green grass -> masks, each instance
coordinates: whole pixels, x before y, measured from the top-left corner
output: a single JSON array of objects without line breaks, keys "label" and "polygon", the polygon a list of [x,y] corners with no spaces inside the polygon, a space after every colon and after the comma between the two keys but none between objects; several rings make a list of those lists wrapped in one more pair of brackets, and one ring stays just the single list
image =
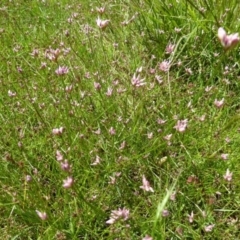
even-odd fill
[{"label": "green grass", "polygon": [[[223,27],[229,33],[238,32],[240,27],[238,15],[239,9],[237,0],[219,4],[212,0],[159,1],[155,0],[135,1],[105,1],[105,10],[102,15],[95,9],[104,5],[96,1],[42,1],[4,0],[0,9],[0,126],[1,136],[0,152],[1,156],[0,225],[0,239],[143,239],[147,235],[153,239],[238,239],[240,190],[239,151],[240,138],[239,91],[239,46],[225,52],[217,37],[218,28]],[[117,220],[112,224],[105,223],[111,218],[111,211],[124,208],[129,210],[129,216]],[[69,171],[62,171],[60,161],[56,160],[56,151],[71,165]],[[100,29],[95,22],[98,16],[102,19],[109,19],[111,23],[104,29]],[[180,132],[175,129],[178,120],[188,119],[186,131]],[[155,192],[141,190],[143,174]],[[162,72],[158,66],[165,60],[171,64],[170,71]],[[63,188],[63,181],[72,176],[75,183],[69,188]],[[138,88],[132,84],[134,74],[145,83]],[[55,71],[60,67],[68,67],[68,73],[59,76]],[[233,175],[230,182],[223,178],[228,168]],[[47,213],[47,220],[41,220],[35,210]],[[170,55],[165,50],[170,43],[176,47]],[[64,129],[62,134],[54,135],[52,130],[60,127]],[[221,108],[216,107],[214,102],[221,99],[225,101]],[[54,60],[50,60],[56,49],[61,51]],[[205,227],[213,224],[213,229],[208,232]],[[192,211],[194,215],[193,222],[188,221]],[[228,154],[228,160],[223,160],[222,154]],[[92,164],[100,158],[100,164]]]}]

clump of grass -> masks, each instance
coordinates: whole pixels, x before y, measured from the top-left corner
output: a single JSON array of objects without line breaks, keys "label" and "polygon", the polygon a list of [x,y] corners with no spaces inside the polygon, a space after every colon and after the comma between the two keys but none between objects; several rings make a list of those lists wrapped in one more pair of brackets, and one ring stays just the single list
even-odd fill
[{"label": "clump of grass", "polygon": [[[223,26],[228,34],[237,32],[239,28],[237,20],[237,1],[232,1],[213,7],[214,1],[135,1],[131,2],[108,1],[103,5],[87,1],[77,2],[33,1],[29,3],[19,0],[13,3],[6,1],[0,11],[1,71],[0,80],[1,88],[0,103],[2,136],[0,150],[2,158],[1,169],[1,234],[6,239],[173,239],[213,239],[223,235],[229,240],[238,237],[238,213],[239,195],[238,172],[239,118],[238,47],[232,48],[221,43],[217,37],[218,28]],[[235,34],[235,43],[240,40]]]}]

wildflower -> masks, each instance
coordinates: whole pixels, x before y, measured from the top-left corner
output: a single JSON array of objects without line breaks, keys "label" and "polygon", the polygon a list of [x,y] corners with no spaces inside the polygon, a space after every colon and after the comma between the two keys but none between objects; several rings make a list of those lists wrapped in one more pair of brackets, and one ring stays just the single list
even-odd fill
[{"label": "wildflower", "polygon": [[224,103],[224,98],[220,100],[215,99],[214,104],[217,108],[219,108],[223,107]]},{"label": "wildflower", "polygon": [[66,92],[69,93],[72,91],[73,87],[73,85],[68,85],[70,86],[66,86],[65,89]]},{"label": "wildflower", "polygon": [[170,195],[170,199],[171,201],[175,201],[176,200],[176,196],[177,192],[175,191],[171,193],[173,194]]},{"label": "wildflower", "polygon": [[8,96],[11,97],[15,97],[16,96],[16,92],[12,92],[11,90],[8,90]]},{"label": "wildflower", "polygon": [[29,175],[27,175],[26,174],[25,179],[26,182],[30,182],[32,179],[33,178]]},{"label": "wildflower", "polygon": [[94,166],[100,164],[101,158],[97,155],[94,162],[90,165]]},{"label": "wildflower", "polygon": [[98,90],[101,88],[101,84],[98,82],[94,82],[94,87],[97,91]]},{"label": "wildflower", "polygon": [[67,179],[63,180],[63,187],[66,188],[71,188],[74,182],[74,181],[73,177],[68,177]]},{"label": "wildflower", "polygon": [[41,212],[37,210],[36,211],[36,212],[40,219],[43,220],[43,221],[47,219],[47,215],[46,212]]},{"label": "wildflower", "polygon": [[69,172],[71,170],[71,166],[69,164],[68,160],[64,160],[64,162],[61,162],[61,169],[64,171]]},{"label": "wildflower", "polygon": [[111,96],[113,92],[113,88],[112,87],[108,87],[106,94],[107,96]]},{"label": "wildflower", "polygon": [[230,182],[232,179],[233,172],[232,174],[228,168],[224,176],[223,177],[224,179]]},{"label": "wildflower", "polygon": [[114,129],[112,126],[109,130],[110,135],[115,135],[116,133],[115,129]]},{"label": "wildflower", "polygon": [[169,216],[170,215],[169,211],[165,209],[165,210],[162,211],[162,216],[165,217]]},{"label": "wildflower", "polygon": [[105,222],[108,224],[112,224],[116,221],[120,219],[123,219],[124,221],[128,220],[129,216],[129,212],[130,212],[128,209],[124,208],[123,209],[119,208],[120,209],[111,211],[110,219],[107,221]]},{"label": "wildflower", "polygon": [[56,160],[58,161],[62,161],[63,160],[63,156],[59,150],[57,150],[56,153]]},{"label": "wildflower", "polygon": [[55,135],[61,135],[63,133],[64,129],[63,127],[59,127],[61,128],[56,128],[52,130],[52,134]]},{"label": "wildflower", "polygon": [[152,139],[153,137],[153,132],[151,132],[147,134],[148,139]]},{"label": "wildflower", "polygon": [[153,238],[148,235],[147,235],[141,240],[153,240]]},{"label": "wildflower", "polygon": [[96,21],[98,27],[102,29],[104,29],[109,25],[110,21],[111,20],[101,20],[98,16],[98,19]]},{"label": "wildflower", "polygon": [[221,154],[221,158],[224,160],[228,160],[229,154],[223,154],[225,153]]},{"label": "wildflower", "polygon": [[67,74],[69,70],[68,67],[62,66],[64,67],[59,66],[57,70],[54,72],[58,75],[63,75]]},{"label": "wildflower", "polygon": [[163,79],[162,76],[158,75],[155,75],[155,78],[158,83],[158,84],[162,84],[163,83]]},{"label": "wildflower", "polygon": [[144,174],[142,177],[142,186],[139,187],[145,191],[150,192],[148,191],[153,192],[155,191],[153,189],[150,185],[150,184],[146,178]]},{"label": "wildflower", "polygon": [[204,227],[205,232],[211,232],[213,229],[215,225],[216,224],[212,224]]},{"label": "wildflower", "polygon": [[119,149],[120,150],[124,149],[126,145],[126,141],[123,141],[120,146]]},{"label": "wildflower", "polygon": [[140,75],[138,73],[137,78],[135,72],[131,81],[132,85],[136,87],[140,87],[146,84],[145,79],[140,79]]},{"label": "wildflower", "polygon": [[169,61],[165,60],[164,61],[160,63],[159,68],[160,70],[164,72],[168,72],[170,68],[170,64]]},{"label": "wildflower", "polygon": [[185,68],[186,73],[190,75],[194,74],[193,73],[191,69],[192,68]]},{"label": "wildflower", "polygon": [[227,35],[225,30],[221,27],[218,30],[218,37],[221,43],[225,50],[228,50],[235,47],[238,43],[240,40],[238,33]]},{"label": "wildflower", "polygon": [[98,7],[100,8],[96,7],[96,11],[100,14],[103,14],[105,11],[105,7]]},{"label": "wildflower", "polygon": [[193,210],[189,216],[188,214],[188,219],[190,223],[193,223],[194,217],[194,215]]},{"label": "wildflower", "polygon": [[170,44],[167,45],[165,51],[167,54],[171,54],[174,50],[175,49],[175,45],[170,43]]},{"label": "wildflower", "polygon": [[169,134],[163,137],[163,139],[167,141],[170,141],[172,136],[172,134]]},{"label": "wildflower", "polygon": [[188,121],[187,119],[183,120],[178,120],[176,125],[174,127],[177,131],[182,132],[184,132],[186,129]]}]

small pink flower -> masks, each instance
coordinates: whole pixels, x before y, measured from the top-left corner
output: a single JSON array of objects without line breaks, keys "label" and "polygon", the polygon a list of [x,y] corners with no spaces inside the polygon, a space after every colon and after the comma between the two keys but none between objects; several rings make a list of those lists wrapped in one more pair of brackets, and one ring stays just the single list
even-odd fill
[{"label": "small pink flower", "polygon": [[224,98],[220,100],[215,99],[214,104],[217,108],[219,108],[223,107],[224,103]]},{"label": "small pink flower", "polygon": [[188,214],[188,219],[190,223],[193,223],[194,219],[194,215],[193,210],[189,216]]},{"label": "small pink flower", "polygon": [[109,25],[110,21],[111,20],[101,20],[98,16],[98,19],[96,21],[98,27],[102,29],[104,29]]},{"label": "small pink flower", "polygon": [[171,193],[170,198],[171,201],[176,201],[176,196],[177,192],[175,191]]},{"label": "small pink flower", "polygon": [[130,211],[128,209],[124,208],[123,209],[119,208],[118,210],[114,210],[111,212],[110,219],[107,221],[105,222],[108,224],[112,224],[116,221],[120,219],[123,219],[124,221],[128,220]]},{"label": "small pink flower", "polygon": [[43,220],[43,221],[47,219],[47,215],[46,212],[41,212],[37,210],[36,211],[36,212],[40,219]]},{"label": "small pink flower", "polygon": [[151,132],[147,134],[148,139],[152,139],[153,137],[153,132]]},{"label": "small pink flower", "polygon": [[61,162],[60,166],[61,164],[61,169],[64,171],[69,172],[71,169],[71,167],[68,161],[69,160],[64,160],[64,162]]},{"label": "small pink flower", "polygon": [[185,131],[187,127],[188,121],[187,119],[183,120],[178,120],[176,125],[174,127],[177,131],[182,132],[184,132]]},{"label": "small pink flower", "polygon": [[96,7],[96,11],[100,14],[103,14],[105,11],[105,7]]},{"label": "small pink flower", "polygon": [[109,130],[110,135],[115,135],[116,133],[115,129],[114,129],[112,126]]},{"label": "small pink flower", "polygon": [[123,141],[120,146],[119,149],[120,150],[124,149],[126,145],[126,141]]},{"label": "small pink flower", "polygon": [[136,76],[135,72],[131,81],[132,85],[136,87],[140,87],[145,85],[146,84],[145,79],[140,79],[140,74],[139,74]]},{"label": "small pink flower", "polygon": [[170,68],[170,64],[169,61],[165,60],[164,61],[160,63],[159,68],[160,70],[164,72],[168,72]]},{"label": "small pink flower", "polygon": [[71,188],[74,182],[74,181],[73,177],[67,177],[67,179],[63,180],[63,187],[66,188]]},{"label": "small pink flower", "polygon": [[61,135],[63,133],[64,129],[63,127],[59,127],[61,128],[56,128],[52,130],[52,134],[55,135]]},{"label": "small pink flower", "polygon": [[228,50],[235,47],[239,42],[240,40],[238,33],[227,35],[226,31],[221,27],[218,30],[218,37],[221,43],[225,50]]},{"label": "small pink flower", "polygon": [[99,164],[100,164],[101,158],[97,155],[94,162],[90,165],[95,166]]},{"label": "small pink flower", "polygon": [[59,150],[57,150],[56,153],[56,160],[58,161],[62,161],[63,160],[63,156]]},{"label": "small pink flower", "polygon": [[112,87],[108,87],[106,94],[107,96],[111,96],[113,92],[113,88]]},{"label": "small pink flower", "polygon": [[16,96],[16,92],[12,92],[11,90],[8,90],[8,96],[11,97],[15,97]]},{"label": "small pink flower", "polygon": [[30,182],[32,179],[33,178],[29,175],[27,175],[26,174],[25,179],[26,182]]},{"label": "small pink flower", "polygon": [[228,160],[229,154],[221,154],[221,158],[224,160]]},{"label": "small pink flower", "polygon": [[205,232],[211,232],[213,229],[215,225],[216,224],[212,224],[204,227]]},{"label": "small pink flower", "polygon": [[147,235],[141,240],[153,240],[153,238],[148,235]]},{"label": "small pink flower", "polygon": [[170,44],[167,45],[165,51],[167,54],[171,54],[174,50],[175,49],[175,45],[170,43]]},{"label": "small pink flower", "polygon": [[163,137],[163,139],[167,141],[170,141],[172,136],[172,134],[169,134]]},{"label": "small pink flower", "polygon": [[229,181],[229,183],[232,179],[233,172],[232,174],[228,168],[227,170],[224,176],[223,176],[225,180]]},{"label": "small pink flower", "polygon": [[162,215],[163,217],[167,217],[171,214],[170,213],[169,211],[165,209],[165,210],[162,211]]},{"label": "small pink flower", "polygon": [[139,187],[145,191],[150,192],[148,191],[153,192],[155,191],[153,189],[150,185],[150,184],[146,178],[144,174],[142,177],[142,186]]},{"label": "small pink flower", "polygon": [[69,71],[68,67],[62,66],[64,67],[59,66],[57,70],[54,72],[58,75],[64,75],[68,73]]},{"label": "small pink flower", "polygon": [[97,90],[101,89],[101,84],[98,82],[94,82],[94,88]]}]

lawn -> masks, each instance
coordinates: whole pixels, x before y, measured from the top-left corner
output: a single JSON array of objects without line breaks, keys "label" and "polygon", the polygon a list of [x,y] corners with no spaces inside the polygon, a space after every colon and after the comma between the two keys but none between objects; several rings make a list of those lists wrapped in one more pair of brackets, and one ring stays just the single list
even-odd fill
[{"label": "lawn", "polygon": [[221,239],[239,239],[240,173],[240,72],[239,67],[240,53],[238,33],[240,29],[240,6],[237,0],[225,1],[203,0],[132,0],[81,1],[73,0],[3,0],[0,6],[0,139],[1,169],[0,208],[0,239],[23,240],[104,239],[108,240]]}]

